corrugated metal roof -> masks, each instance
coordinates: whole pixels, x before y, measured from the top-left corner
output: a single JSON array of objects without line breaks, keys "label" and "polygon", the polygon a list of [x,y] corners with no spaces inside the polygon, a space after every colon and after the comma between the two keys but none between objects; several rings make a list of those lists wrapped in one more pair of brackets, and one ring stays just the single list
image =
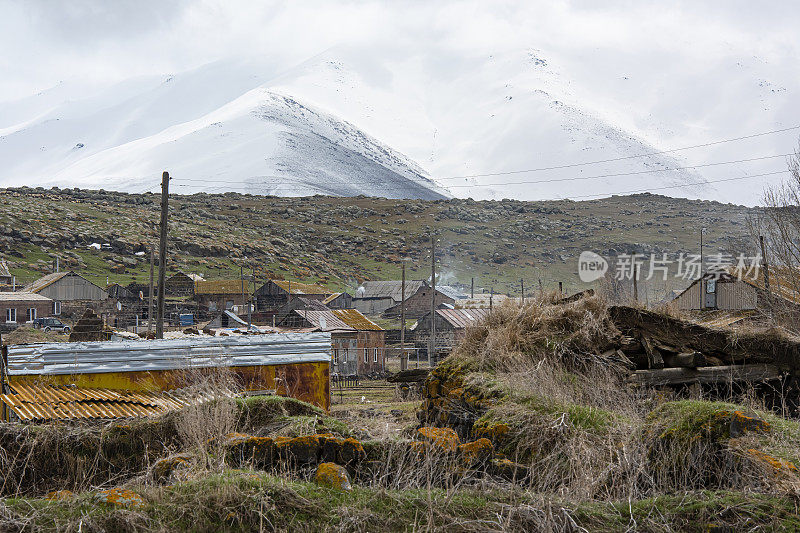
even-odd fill
[{"label": "corrugated metal roof", "polygon": [[468,296],[460,289],[456,287],[447,285],[437,285],[436,288],[438,292],[455,300],[466,299]]},{"label": "corrugated metal roof", "polygon": [[8,357],[8,374],[14,376],[147,371],[230,366],[256,366],[312,362],[330,362],[330,335],[325,333],[281,333],[277,334],[219,337],[195,337],[146,341],[92,342],[12,345],[7,347]]},{"label": "corrugated metal roof", "polygon": [[[792,268],[776,266],[770,266],[769,270],[770,286],[770,293],[774,295],[796,304],[800,304],[800,270]],[[741,279],[746,283],[759,289],[765,290],[765,280],[763,267],[758,271],[758,275],[755,279],[752,276],[742,275]],[[730,268],[729,273],[734,276],[738,276],[739,272],[736,268]]]},{"label": "corrugated metal roof", "polygon": [[0,260],[0,277],[11,277],[11,274],[9,269],[5,260]]},{"label": "corrugated metal roof", "polygon": [[473,326],[482,321],[489,315],[489,309],[437,309],[437,314],[457,329]]},{"label": "corrugated metal roof", "polygon": [[356,309],[335,309],[330,311],[334,314],[346,324],[357,330],[365,331],[363,330],[383,331],[383,329],[375,323],[369,319]]},{"label": "corrugated metal roof", "polygon": [[327,304],[339,297],[339,296],[344,293],[338,292],[337,293],[333,293],[328,296],[322,300],[322,304]]},{"label": "corrugated metal roof", "polygon": [[365,281],[357,291],[356,298],[391,298],[393,301],[398,302],[413,295],[422,287],[426,285],[426,282],[422,280],[410,280],[406,281],[405,292],[405,298],[402,295],[402,281],[387,280],[389,281]]},{"label": "corrugated metal roof", "polygon": [[195,281],[195,294],[201,295],[204,294],[244,294],[249,295],[252,291],[250,287],[250,283],[246,280],[234,279],[236,280],[201,280]]},{"label": "corrugated metal roof", "polygon": [[63,272],[51,273],[40,278],[31,283],[24,288],[25,292],[38,292],[72,273],[71,271],[65,271]]},{"label": "corrugated metal roof", "polygon": [[108,419],[151,416],[178,409],[186,405],[206,401],[212,398],[208,395],[200,393],[189,393],[185,391],[159,392],[133,392],[94,388],[84,388],[61,386],[39,383],[10,383],[10,393],[0,395],[0,399],[22,420],[82,419],[91,418]]},{"label": "corrugated metal roof", "polygon": [[293,295],[328,295],[329,291],[323,287],[313,284],[308,284],[287,280],[272,280],[274,284]]},{"label": "corrugated metal roof", "polygon": [[32,302],[52,302],[51,299],[35,293],[27,292],[0,292],[0,301],[9,301]]},{"label": "corrugated metal roof", "polygon": [[334,314],[332,310],[297,309],[294,312],[305,319],[323,332],[346,331],[355,331],[355,328],[349,325],[340,318]]}]

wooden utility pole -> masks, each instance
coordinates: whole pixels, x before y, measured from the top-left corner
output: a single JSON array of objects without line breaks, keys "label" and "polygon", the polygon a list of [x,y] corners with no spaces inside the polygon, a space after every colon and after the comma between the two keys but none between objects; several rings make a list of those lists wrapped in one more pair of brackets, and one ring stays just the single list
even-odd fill
[{"label": "wooden utility pole", "polygon": [[472,277],[471,280],[471,285],[470,298],[473,299],[474,299],[474,277]]},{"label": "wooden utility pole", "polygon": [[[244,284],[243,269],[243,265],[240,265],[240,281],[241,291],[242,301],[242,305],[246,305],[245,294]],[[249,328],[248,326],[248,330],[249,332]]]},{"label": "wooden utility pole", "polygon": [[252,323],[252,311],[253,307],[254,293],[256,288],[255,273],[255,266],[251,263],[251,277],[253,284],[252,291],[249,296],[248,315],[248,331],[251,327]]},{"label": "wooden utility pole", "polygon": [[156,338],[163,339],[165,302],[164,303],[165,293],[166,254],[168,227],[168,212],[169,178],[168,172],[163,172],[162,177],[161,221],[160,230],[159,257],[158,292],[158,310],[156,328]]},{"label": "wooden utility pole", "polygon": [[428,353],[428,361],[429,367],[432,367],[432,363],[435,355],[435,335],[436,331],[435,322],[436,309],[435,300],[436,293],[435,270],[435,232],[431,229],[431,305],[431,330]]},{"label": "wooden utility pole", "polygon": [[525,280],[521,278],[520,280],[521,286],[521,303],[524,304],[525,300],[524,281]]},{"label": "wooden utility pole", "polygon": [[148,334],[152,331],[153,319],[153,309],[154,287],[154,251],[151,245],[150,250],[150,269],[149,273],[148,314],[148,326],[147,330]]},{"label": "wooden utility pole", "polygon": [[401,334],[400,338],[401,350],[401,358],[400,362],[401,370],[407,370],[408,364],[408,359],[405,350],[405,295],[406,291],[405,287],[406,275],[405,261],[403,261],[401,271],[402,272],[401,279]]},{"label": "wooden utility pole", "polygon": [[563,282],[559,281],[558,283],[558,287],[559,299],[563,298]]},{"label": "wooden utility pole", "polygon": [[762,267],[764,271],[764,278],[765,288],[768,294],[770,289],[769,267],[766,252],[765,244],[763,235],[759,237],[760,245],[762,257]]},{"label": "wooden utility pole", "polygon": [[701,227],[700,232],[700,287],[701,291],[700,300],[700,308],[705,309],[706,288],[705,290],[706,284],[704,277],[704,259],[703,242],[704,232],[705,228]]},{"label": "wooden utility pole", "polygon": [[638,298],[638,265],[634,265],[633,280],[633,297],[634,301],[638,303],[639,299]]}]

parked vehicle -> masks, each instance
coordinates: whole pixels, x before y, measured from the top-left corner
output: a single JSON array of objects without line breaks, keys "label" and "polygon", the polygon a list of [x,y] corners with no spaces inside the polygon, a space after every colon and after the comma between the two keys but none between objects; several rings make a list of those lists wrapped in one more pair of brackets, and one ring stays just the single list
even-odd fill
[{"label": "parked vehicle", "polygon": [[63,323],[57,318],[53,317],[49,317],[47,318],[36,318],[33,322],[34,327],[37,329],[42,329],[46,332],[56,331],[65,333],[69,333],[71,330],[70,326]]}]

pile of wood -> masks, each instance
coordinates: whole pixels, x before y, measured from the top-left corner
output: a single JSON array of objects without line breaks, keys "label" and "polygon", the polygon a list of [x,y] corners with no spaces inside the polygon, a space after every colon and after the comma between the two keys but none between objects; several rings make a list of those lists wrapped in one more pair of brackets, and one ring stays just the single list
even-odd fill
[{"label": "pile of wood", "polygon": [[613,306],[608,309],[615,324],[622,334],[614,355],[633,371],[631,382],[650,385],[667,385],[689,383],[744,382],[768,381],[778,379],[787,374],[794,374],[800,358],[800,340],[777,331],[751,332],[746,333],[730,330],[710,328],[666,315],[627,306]]}]

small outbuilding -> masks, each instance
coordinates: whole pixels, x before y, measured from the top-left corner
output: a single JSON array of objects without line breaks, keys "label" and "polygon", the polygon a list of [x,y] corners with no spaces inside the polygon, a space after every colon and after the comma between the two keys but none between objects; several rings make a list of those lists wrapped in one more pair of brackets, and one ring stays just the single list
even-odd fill
[{"label": "small outbuilding", "polygon": [[0,292],[0,320],[4,326],[4,329],[14,329],[19,325],[27,322],[31,322],[37,318],[42,318],[52,316],[54,309],[54,303],[52,299],[46,297],[35,293],[27,292]]},{"label": "small outbuilding", "polygon": [[53,314],[57,315],[64,314],[70,316],[74,315],[81,316],[86,308],[99,309],[108,299],[108,294],[104,289],[88,280],[82,276],[72,271],[64,271],[46,275],[31,283],[24,288],[25,292],[38,294],[50,299],[54,302]]}]

